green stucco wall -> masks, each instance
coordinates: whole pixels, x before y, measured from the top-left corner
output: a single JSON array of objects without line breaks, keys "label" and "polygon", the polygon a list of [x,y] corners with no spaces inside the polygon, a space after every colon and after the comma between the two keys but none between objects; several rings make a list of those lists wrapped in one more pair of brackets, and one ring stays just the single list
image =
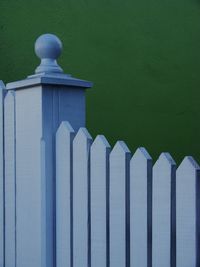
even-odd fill
[{"label": "green stucco wall", "polygon": [[155,159],[163,151],[169,151],[178,162],[186,155],[190,154],[200,161],[200,4],[200,0],[74,0],[18,0],[12,1],[0,0],[0,79],[7,82],[21,79],[32,73],[39,62],[33,51],[33,45],[36,38],[43,33],[50,32],[59,36],[64,45],[64,50],[59,62],[65,71],[77,77],[93,81],[95,86],[87,94],[87,126],[92,135],[104,134],[110,143],[114,144],[116,140],[123,139],[133,152],[139,146],[145,146]]}]

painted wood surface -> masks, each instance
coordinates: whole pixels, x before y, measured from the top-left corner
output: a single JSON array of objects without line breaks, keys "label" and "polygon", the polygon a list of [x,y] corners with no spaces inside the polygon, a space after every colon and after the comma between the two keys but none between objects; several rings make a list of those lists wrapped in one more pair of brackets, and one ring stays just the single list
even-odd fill
[{"label": "painted wood surface", "polygon": [[57,132],[56,139],[56,260],[56,267],[68,267],[72,266],[72,203],[72,143],[74,136],[74,131],[71,126],[68,122],[62,122]]},{"label": "painted wood surface", "polygon": [[[49,255],[51,250],[56,256],[56,263],[58,267],[152,267],[200,267],[200,261],[200,194],[200,168],[192,157],[186,157],[176,171],[176,165],[169,153],[162,153],[153,168],[153,181],[152,177],[152,159],[144,148],[139,148],[131,159],[131,154],[124,141],[118,141],[112,150],[105,137],[100,135],[93,141],[86,128],[80,128],[75,137],[73,127],[66,121],[62,122],[57,132],[55,142],[53,133],[56,129],[60,119],[60,115],[57,106],[59,102],[58,94],[52,98],[49,90],[49,103],[53,100],[50,112],[46,103],[42,106],[42,92],[33,90],[28,98],[21,90],[16,98],[13,92],[9,91],[6,96],[4,102],[5,109],[0,109],[0,123],[4,131],[4,137],[0,130],[0,140],[5,149],[0,158],[1,182],[0,195],[2,200],[0,204],[2,217],[0,222],[2,239],[0,249],[2,257],[0,266],[4,267],[17,266],[23,267],[48,266],[54,263]],[[55,209],[56,235],[55,243],[51,243],[54,229],[53,224],[48,221]],[[35,106],[32,102],[34,97],[41,105]],[[24,115],[24,107],[29,112],[29,119]],[[3,101],[4,94],[0,90],[0,100]],[[42,119],[48,121],[42,128]],[[56,165],[48,165],[55,160]],[[53,129],[50,134],[48,129]],[[56,186],[54,191],[54,180]],[[56,146],[54,151],[54,141]]]},{"label": "painted wood surface", "polygon": [[151,258],[151,233],[151,229],[149,231],[149,226],[151,227],[151,195],[152,173],[152,160],[150,156],[147,151],[143,148],[138,148],[131,160],[130,165],[130,267],[145,267],[150,266]]},{"label": "painted wood surface", "polygon": [[176,254],[176,267],[191,267],[189,266],[199,267],[200,265],[199,257],[200,253],[199,246],[200,231],[199,216],[200,182],[200,168],[199,166],[192,157],[185,157],[183,161],[179,167],[177,171],[176,184]]},{"label": "painted wood surface", "polygon": [[4,97],[6,93],[4,84],[1,80],[0,83],[0,266],[4,266]]},{"label": "painted wood surface", "polygon": [[5,266],[15,266],[16,262],[16,148],[15,141],[16,135],[15,130],[16,132],[15,125],[15,96],[13,91],[9,91],[5,98],[5,113],[4,115],[5,127],[5,178],[6,176],[5,183],[5,239]]},{"label": "painted wood surface", "polygon": [[129,262],[129,217],[129,167],[129,163],[131,155],[129,150],[125,143],[121,141],[118,141],[111,152],[110,157],[110,169],[109,200],[109,214],[110,250],[110,267],[125,267]]},{"label": "painted wood surface", "polygon": [[[74,87],[69,87],[68,86],[67,91],[65,87],[59,89],[58,95],[59,103],[59,118],[60,122],[63,121],[68,121],[76,132],[78,131],[80,127],[85,127],[85,109],[86,111],[85,102],[85,90],[78,88],[74,89]],[[58,89],[55,90],[58,91]]]},{"label": "painted wood surface", "polygon": [[[44,220],[43,224],[46,229],[45,231],[46,235],[45,237],[46,243],[46,248],[43,248],[47,251],[46,256],[46,266],[53,267],[56,263],[56,165],[56,160],[55,135],[57,130],[59,126],[59,106],[58,91],[60,90],[55,90],[49,86],[46,86],[44,90],[42,87],[42,122],[43,120],[42,129],[42,138],[45,143],[45,162],[46,166],[45,171],[45,177],[41,179],[44,180],[44,188],[45,192],[42,193],[42,199],[43,197],[42,205],[46,206],[45,217],[41,220]],[[45,193],[45,199],[43,196]]]},{"label": "painted wood surface", "polygon": [[17,257],[17,267],[36,267],[34,266],[43,267],[43,258],[46,257],[50,258],[52,256],[42,252],[46,249],[41,246],[44,244],[43,238],[46,234],[47,229],[42,225],[46,222],[44,220],[47,211],[45,206],[45,211],[44,213],[43,202],[46,188],[43,185],[45,177],[42,176],[41,171],[41,149],[42,127],[42,101],[41,88],[32,88],[25,90],[19,90],[15,92],[16,116],[16,184],[17,182],[16,191],[16,212],[17,220],[16,225],[17,251],[16,249]]},{"label": "painted wood surface", "polygon": [[89,261],[90,240],[89,237],[89,196],[90,190],[89,161],[89,155],[90,147],[92,140],[91,136],[85,128],[80,128],[77,134],[74,139],[73,144],[73,267],[88,267]]},{"label": "painted wood surface", "polygon": [[46,224],[46,236],[47,240],[46,244],[48,253],[47,254],[47,266],[50,267],[55,265],[57,256],[56,255],[57,246],[56,241],[56,234],[57,230],[56,221],[56,185],[57,181],[56,172],[56,153],[55,134],[61,122],[66,120],[70,121],[71,124],[76,131],[79,127],[84,126],[85,120],[85,111],[84,107],[85,97],[85,91],[77,88],[74,92],[74,88],[61,86],[58,87],[50,85],[46,86],[42,88],[42,137],[44,138],[46,145],[46,154],[45,156],[47,168],[46,169],[46,176],[49,178],[46,182],[46,200],[45,198],[47,212],[46,213],[48,220],[45,220]]},{"label": "painted wood surface", "polygon": [[152,267],[173,267],[175,262],[174,261],[174,254],[171,249],[171,246],[175,247],[174,246],[175,241],[172,234],[172,229],[174,229],[174,217],[175,205],[174,198],[171,197],[175,195],[175,185],[176,165],[169,153],[162,153],[153,168],[153,196],[152,201],[153,205],[152,216]]},{"label": "painted wood surface", "polygon": [[109,160],[110,146],[108,142],[104,136],[98,135],[94,141],[91,147],[91,151],[90,166],[91,170],[90,174],[91,184],[91,242],[91,267],[104,267],[108,266],[108,248],[109,250],[108,241],[108,225],[108,202],[109,164]]},{"label": "painted wood surface", "polygon": [[41,198],[41,240],[40,247],[41,245],[41,265],[43,266],[47,266],[47,254],[48,256],[47,248],[47,244],[48,240],[46,237],[47,233],[46,228],[46,223],[45,223],[47,215],[46,198],[46,190],[47,170],[46,151],[46,143],[44,139],[45,138],[41,138],[40,143],[40,158],[41,164],[40,168],[41,174],[41,189],[42,193]]}]

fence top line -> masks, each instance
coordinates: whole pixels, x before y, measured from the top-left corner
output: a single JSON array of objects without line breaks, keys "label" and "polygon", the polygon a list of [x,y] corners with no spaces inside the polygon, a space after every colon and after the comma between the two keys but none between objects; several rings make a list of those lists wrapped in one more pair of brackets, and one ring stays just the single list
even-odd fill
[{"label": "fence top line", "polygon": [[35,43],[35,51],[36,55],[40,58],[41,62],[39,66],[35,69],[35,74],[29,75],[26,79],[9,83],[6,85],[6,89],[10,90],[23,89],[35,86],[42,85],[57,85],[84,89],[92,87],[92,82],[72,77],[70,74],[65,74],[62,68],[58,65],[57,60],[61,54],[62,50],[62,43],[60,39],[54,34],[47,33],[38,37]]}]

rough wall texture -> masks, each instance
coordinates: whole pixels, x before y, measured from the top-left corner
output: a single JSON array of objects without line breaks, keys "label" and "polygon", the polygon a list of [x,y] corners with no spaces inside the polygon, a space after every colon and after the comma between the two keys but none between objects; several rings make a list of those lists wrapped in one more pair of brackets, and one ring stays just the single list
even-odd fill
[{"label": "rough wall texture", "polygon": [[162,151],[170,151],[178,162],[186,154],[191,154],[200,160],[200,15],[200,0],[78,0],[74,1],[70,0],[13,0],[9,1],[0,0],[0,14],[0,78],[6,82],[23,78],[33,72],[38,63],[33,51],[33,45],[36,38],[41,34],[47,32],[55,33],[63,41],[64,51],[59,62],[65,71],[81,78],[94,81],[94,88],[88,91],[87,98],[87,126],[93,134],[102,133],[113,143],[118,139],[124,139],[132,150],[139,146],[145,146],[153,156],[157,156]]}]

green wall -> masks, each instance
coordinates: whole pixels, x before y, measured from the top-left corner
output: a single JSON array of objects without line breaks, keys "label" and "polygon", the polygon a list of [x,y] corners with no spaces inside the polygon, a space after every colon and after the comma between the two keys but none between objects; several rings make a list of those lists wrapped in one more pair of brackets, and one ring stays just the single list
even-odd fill
[{"label": "green wall", "polygon": [[64,50],[59,62],[66,73],[70,73],[74,76],[93,81],[95,86],[87,92],[87,126],[92,135],[104,134],[112,145],[119,139],[126,141],[129,147],[133,152],[139,146],[145,146],[155,159],[163,151],[169,151],[178,162],[186,155],[190,154],[200,161],[200,18],[200,0],[77,0],[17,0],[13,1],[5,0],[0,0],[0,79],[6,82],[22,79],[33,72],[39,62],[33,51],[33,43],[40,34],[50,32],[59,36],[63,42]]}]

